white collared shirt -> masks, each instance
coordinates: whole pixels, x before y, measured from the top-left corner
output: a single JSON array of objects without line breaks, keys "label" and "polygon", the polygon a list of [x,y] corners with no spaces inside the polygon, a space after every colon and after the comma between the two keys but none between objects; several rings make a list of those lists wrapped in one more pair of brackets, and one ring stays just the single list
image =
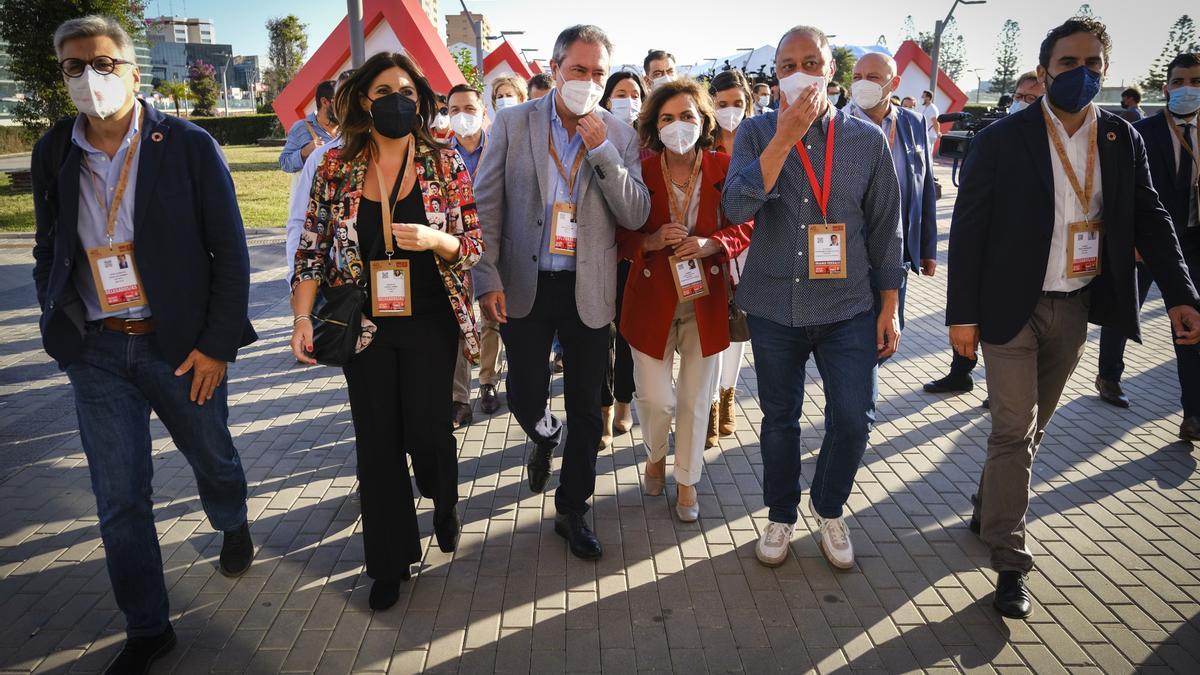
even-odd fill
[{"label": "white collared shirt", "polygon": [[[1097,155],[1093,172],[1093,192],[1086,214],[1083,210],[1060,159],[1047,129],[1047,139],[1051,160],[1053,180],[1054,208],[1053,232],[1043,285],[1043,291],[1070,292],[1084,287],[1092,281],[1092,277],[1070,278],[1066,277],[1068,230],[1069,224],[1087,220],[1096,221],[1102,219],[1103,203],[1100,160]],[[1055,128],[1081,187],[1086,183],[1085,176],[1089,148],[1092,143],[1092,126],[1098,123],[1095,105],[1090,103],[1084,124],[1072,136],[1068,136],[1065,127],[1049,107],[1046,97],[1042,97],[1042,105]],[[1102,242],[1101,257],[1106,242]]]},{"label": "white collared shirt", "polygon": [[[1166,115],[1169,124],[1175,124],[1179,132],[1183,131],[1182,125],[1186,123],[1191,125],[1189,132],[1191,142],[1194,149],[1200,148],[1197,144],[1197,125],[1200,121],[1200,115],[1194,113],[1190,119],[1181,120],[1165,110],[1162,114]],[[1191,162],[1195,160],[1185,151],[1181,152],[1180,140],[1177,134],[1171,131],[1171,135],[1174,161],[1171,166],[1178,172],[1179,162],[1184,161]],[[1200,227],[1200,221],[1198,217],[1197,201],[1198,197],[1197,192],[1194,188],[1190,191],[1189,204],[1189,218],[1188,227]],[[1193,166],[1193,186],[1200,175],[1200,166]]]}]

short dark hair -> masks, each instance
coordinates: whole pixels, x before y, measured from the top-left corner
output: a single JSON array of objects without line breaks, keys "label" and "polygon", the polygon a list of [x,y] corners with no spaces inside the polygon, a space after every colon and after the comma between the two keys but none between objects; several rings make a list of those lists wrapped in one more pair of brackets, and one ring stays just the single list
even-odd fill
[{"label": "short dark hair", "polygon": [[467,84],[458,84],[451,88],[447,95],[447,103],[451,96],[457,93],[472,93],[482,102],[482,95],[480,91]]},{"label": "short dark hair", "polygon": [[332,80],[327,80],[318,84],[315,91],[315,98],[317,106],[320,106],[322,100],[328,100],[332,101],[335,91],[335,82]]},{"label": "short dark hair", "polygon": [[1166,73],[1166,78],[1169,83],[1172,70],[1177,67],[1184,68],[1188,68],[1200,66],[1200,54],[1196,53],[1186,52],[1177,55],[1167,66]]},{"label": "short dark hair", "polygon": [[677,59],[667,51],[658,49],[654,49],[648,51],[643,63],[643,73],[649,76],[650,62],[658,60],[667,59],[674,63]]},{"label": "short dark hair", "polygon": [[1140,103],[1142,99],[1142,95],[1140,91],[1134,88],[1128,88],[1121,92],[1121,97],[1124,98],[1128,97],[1134,99],[1135,102]]},{"label": "short dark hair", "polygon": [[576,42],[584,42],[590,44],[596,44],[604,47],[608,54],[610,59],[613,51],[613,45],[605,32],[597,26],[591,25],[575,25],[563,30],[556,39],[551,60],[555,63],[561,65],[568,49]]},{"label": "short dark hair", "polygon": [[932,92],[926,90],[922,92],[922,96],[925,97],[933,98],[933,96]]},{"label": "short dark hair", "polygon": [[1101,43],[1104,62],[1108,64],[1112,43],[1104,23],[1092,17],[1073,17],[1062,24],[1050,30],[1041,44],[1039,52],[1039,64],[1044,68],[1048,68],[1053,49],[1059,40],[1078,33],[1089,33],[1096,37]]},{"label": "short dark hair", "polygon": [[555,86],[553,80],[548,73],[537,73],[527,81],[527,89],[531,90],[535,88],[549,90]]}]

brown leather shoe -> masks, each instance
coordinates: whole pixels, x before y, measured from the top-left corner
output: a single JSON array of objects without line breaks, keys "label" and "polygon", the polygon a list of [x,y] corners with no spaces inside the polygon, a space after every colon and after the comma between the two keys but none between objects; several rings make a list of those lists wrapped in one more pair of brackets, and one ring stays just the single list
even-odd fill
[{"label": "brown leather shoe", "polygon": [[719,431],[718,427],[719,415],[719,403],[713,402],[710,408],[705,448],[711,448],[716,446],[719,441]]},{"label": "brown leather shoe", "polygon": [[729,389],[721,389],[720,396],[719,422],[718,424],[720,436],[727,436],[732,434],[737,430],[736,409],[736,389],[731,388]]},{"label": "brown leather shoe", "polygon": [[1179,435],[1180,439],[1186,441],[1200,442],[1200,416],[1191,416],[1184,419],[1180,426]]},{"label": "brown leather shoe", "polygon": [[633,425],[633,421],[631,411],[631,404],[615,401],[613,429],[614,435],[621,435],[630,431]]},{"label": "brown leather shoe", "polygon": [[489,415],[495,413],[499,408],[499,404],[495,386],[490,384],[483,384],[480,389],[480,406],[483,413]]},{"label": "brown leather shoe", "polygon": [[1128,397],[1124,394],[1119,382],[1110,380],[1103,379],[1098,377],[1095,382],[1097,390],[1101,399],[1105,402],[1120,408],[1130,408],[1130,403]]},{"label": "brown leather shoe", "polygon": [[452,424],[455,429],[471,424],[473,417],[471,406],[469,404],[456,401],[452,403]]}]

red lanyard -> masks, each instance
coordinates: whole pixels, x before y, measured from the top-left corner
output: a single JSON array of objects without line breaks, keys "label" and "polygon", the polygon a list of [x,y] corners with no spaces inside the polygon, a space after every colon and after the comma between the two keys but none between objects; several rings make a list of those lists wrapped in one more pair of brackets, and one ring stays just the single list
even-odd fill
[{"label": "red lanyard", "polygon": [[832,178],[833,156],[835,140],[835,116],[831,115],[827,127],[827,139],[825,149],[825,156],[824,175],[825,182],[823,186],[818,182],[804,143],[803,139],[795,145],[806,171],[811,186],[826,223],[828,222],[827,208],[831,190]]}]

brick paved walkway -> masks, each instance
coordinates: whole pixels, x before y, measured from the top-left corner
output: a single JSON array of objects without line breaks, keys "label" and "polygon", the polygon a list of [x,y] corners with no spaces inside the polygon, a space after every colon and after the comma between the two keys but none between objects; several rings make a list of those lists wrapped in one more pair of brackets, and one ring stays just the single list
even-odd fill
[{"label": "brick paved walkway", "polygon": [[[220,539],[204,521],[189,468],[159,424],[153,423],[156,511],[179,646],[154,672],[376,672],[743,671],[975,669],[1059,671],[1200,670],[1200,487],[1193,448],[1174,440],[1181,416],[1167,321],[1156,292],[1146,307],[1147,346],[1130,345],[1125,386],[1135,405],[1127,412],[1104,406],[1093,393],[1097,331],[1036,461],[1030,531],[1038,566],[1031,582],[1038,608],[1029,623],[1002,620],[989,608],[993,582],[986,551],[965,525],[989,426],[980,371],[975,392],[955,399],[927,396],[920,384],[944,372],[949,357],[942,321],[945,276],[911,280],[903,351],[880,373],[881,416],[849,507],[859,567],[841,574],[827,567],[813,539],[811,517],[801,521],[788,564],[770,571],[754,561],[753,544],[767,514],[761,504],[755,377],[749,353],[740,379],[740,429],[706,455],[701,522],[685,526],[673,519],[674,484],[662,498],[642,497],[638,482],[644,455],[637,427],[601,456],[593,515],[606,555],[595,564],[571,558],[551,528],[552,500],[528,492],[523,483],[524,436],[505,409],[461,432],[460,486],[464,532],[458,554],[442,555],[427,537],[425,563],[392,610],[373,615],[366,606],[351,423],[341,374],[331,369],[297,369],[284,349],[290,330],[278,244],[255,242],[252,314],[262,337],[231,369],[231,422],[251,486],[252,531],[261,551],[247,576],[232,582],[215,571]],[[0,672],[98,671],[113,657],[124,630],[109,587],[68,384],[40,351],[26,244],[0,251]],[[820,389],[812,383],[804,418],[807,476],[822,432]],[[423,532],[431,533],[431,505],[420,503]],[[950,190],[940,213],[948,219]]]}]

